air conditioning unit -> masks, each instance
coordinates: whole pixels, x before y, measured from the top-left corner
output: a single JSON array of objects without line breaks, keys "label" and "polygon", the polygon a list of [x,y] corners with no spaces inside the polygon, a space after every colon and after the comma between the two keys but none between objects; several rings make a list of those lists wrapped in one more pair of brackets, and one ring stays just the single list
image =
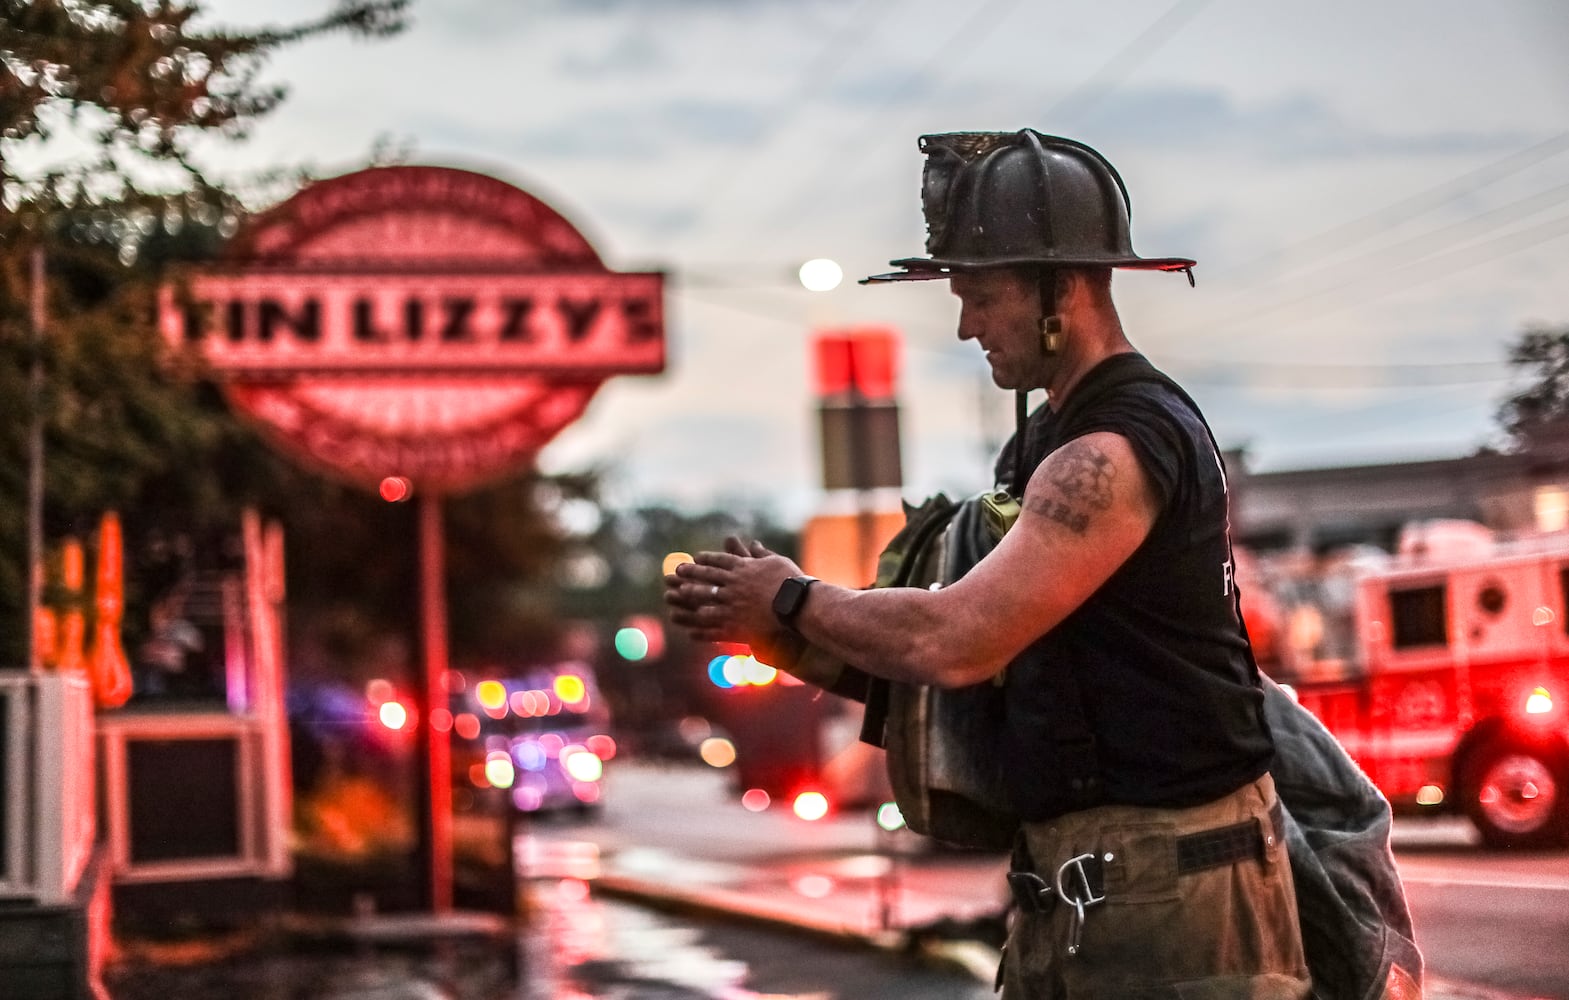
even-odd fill
[{"label": "air conditioning unit", "polygon": [[0,670],[0,831],[0,899],[30,900],[44,906],[64,905],[72,899],[93,852],[95,833],[94,716],[90,683],[81,675]]},{"label": "air conditioning unit", "polygon": [[275,765],[281,755],[273,752],[273,728],[266,720],[218,712],[159,715],[123,712],[106,713],[99,719],[104,787],[105,838],[116,885],[236,878],[280,879],[290,874],[287,814],[278,811],[277,785],[288,777]]}]

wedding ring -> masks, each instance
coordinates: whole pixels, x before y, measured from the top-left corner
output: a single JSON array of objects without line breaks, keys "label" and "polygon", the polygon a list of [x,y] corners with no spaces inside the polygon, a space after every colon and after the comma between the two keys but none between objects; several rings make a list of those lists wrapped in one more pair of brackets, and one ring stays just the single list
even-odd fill
[{"label": "wedding ring", "polygon": [[711,587],[711,598],[717,598],[720,587],[716,584]]}]

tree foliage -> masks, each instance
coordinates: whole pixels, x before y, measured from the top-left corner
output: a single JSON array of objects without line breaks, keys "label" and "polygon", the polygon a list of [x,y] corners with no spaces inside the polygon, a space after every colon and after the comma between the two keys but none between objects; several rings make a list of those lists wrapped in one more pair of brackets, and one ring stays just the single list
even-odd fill
[{"label": "tree foliage", "polygon": [[[258,78],[269,56],[281,47],[337,30],[378,37],[400,29],[407,0],[345,0],[317,21],[246,32],[200,27],[201,4],[168,0],[0,0],[0,623],[0,664],[21,663],[26,582],[27,438],[36,412],[44,419],[46,451],[46,535],[86,534],[104,509],[115,508],[126,514],[128,558],[145,557],[127,598],[159,583],[148,562],[169,564],[222,526],[232,531],[236,508],[289,481],[290,472],[227,414],[213,386],[165,368],[153,322],[153,290],[170,260],[209,258],[244,210],[236,182],[208,176],[198,161],[201,143],[236,139],[284,98],[285,90]],[[36,409],[31,389],[34,364],[42,366],[44,391]],[[44,257],[45,282],[33,282],[35,250]],[[34,331],[34,296],[42,299],[45,327]],[[260,174],[242,183],[267,183]]]},{"label": "tree foliage", "polygon": [[1497,420],[1518,446],[1548,437],[1560,438],[1569,431],[1569,327],[1555,329],[1544,326],[1528,328],[1510,348],[1508,360],[1517,373],[1528,376],[1530,380],[1524,389],[1510,396],[1500,407]]}]

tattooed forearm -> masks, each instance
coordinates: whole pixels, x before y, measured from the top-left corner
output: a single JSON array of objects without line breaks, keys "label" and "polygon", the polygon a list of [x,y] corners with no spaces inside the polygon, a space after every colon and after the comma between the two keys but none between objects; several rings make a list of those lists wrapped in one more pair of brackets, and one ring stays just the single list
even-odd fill
[{"label": "tattooed forearm", "polygon": [[1116,471],[1109,457],[1094,445],[1073,441],[1058,452],[1045,470],[1048,480],[1058,493],[1055,497],[1030,496],[1025,499],[1027,508],[1079,534],[1087,530],[1093,513],[1106,511],[1112,504],[1112,480]]}]

